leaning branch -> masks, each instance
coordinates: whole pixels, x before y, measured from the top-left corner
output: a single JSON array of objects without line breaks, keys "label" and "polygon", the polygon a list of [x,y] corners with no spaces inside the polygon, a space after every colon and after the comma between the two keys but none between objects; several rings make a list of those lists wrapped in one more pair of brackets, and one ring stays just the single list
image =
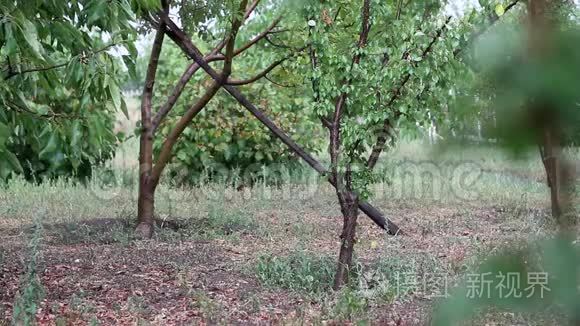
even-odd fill
[{"label": "leaning branch", "polygon": [[[308,164],[319,173],[323,175],[327,175],[327,169],[313,157],[306,152],[287,135],[271,120],[260,110],[255,106],[235,87],[231,85],[223,85],[223,88],[245,108],[261,122],[277,137]],[[195,47],[188,36],[165,14],[161,13],[161,17],[166,23],[168,27],[167,34],[182,50],[202,67],[214,81],[218,81],[222,78],[203,58],[203,56],[197,47]],[[366,214],[380,227],[386,230],[390,235],[404,234],[396,225],[384,217],[376,208],[365,202],[361,201],[358,207]],[[332,180],[328,179],[331,184],[335,185]]]},{"label": "leaning branch", "polygon": [[[158,111],[153,120],[153,133],[157,130],[163,120],[172,109],[186,86],[193,76],[200,68],[198,64],[193,62],[182,75],[168,99]],[[277,26],[281,19],[279,16],[275,21],[262,32],[242,46],[234,51],[233,56],[236,57],[256,44],[270,33]],[[207,62],[220,61],[225,60],[225,56],[219,54],[229,42],[231,35],[229,35],[206,56],[204,58]],[[244,22],[248,18],[251,13],[256,7],[259,2],[259,0],[253,2],[247,10],[244,16]]]}]

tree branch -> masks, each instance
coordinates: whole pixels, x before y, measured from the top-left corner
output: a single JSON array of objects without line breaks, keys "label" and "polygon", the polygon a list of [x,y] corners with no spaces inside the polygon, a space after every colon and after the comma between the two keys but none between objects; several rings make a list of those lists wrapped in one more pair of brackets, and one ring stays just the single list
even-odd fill
[{"label": "tree branch", "polygon": [[[246,0],[242,0],[238,12],[234,16],[234,17],[226,45],[226,50],[223,69],[222,72],[223,77],[227,79],[231,73],[232,67],[232,63],[235,53],[235,43],[238,32],[243,22],[249,14],[253,9],[246,11],[246,14],[244,14],[242,20],[237,17],[239,12],[244,12],[246,9],[248,1]],[[257,6],[258,0],[253,2]]]},{"label": "tree branch", "polygon": [[[184,72],[174,88],[172,94],[168,98],[166,102],[160,107],[152,122],[152,129],[153,133],[155,133],[163,120],[169,113],[173,108],[179,98],[183,92],[184,89],[193,76],[199,69],[200,67],[197,63],[193,62],[193,63],[189,65],[185,72]],[[222,60],[215,55],[226,45],[223,42],[215,48],[207,55],[203,58],[208,62]]]},{"label": "tree branch", "polygon": [[273,80],[267,75],[265,75],[264,78],[273,84],[280,87],[289,88],[293,88],[298,86],[295,85],[285,85],[280,83]]},{"label": "tree branch", "polygon": [[240,54],[248,49],[270,34],[274,28],[278,25],[281,20],[281,16],[277,18],[276,18],[270,26],[269,26],[262,32],[253,38],[234,52],[234,56],[236,56]]},{"label": "tree branch", "polygon": [[[281,59],[276,61],[269,66],[261,72],[255,76],[251,78],[244,80],[233,80],[227,79],[229,80],[225,83],[228,85],[237,85],[235,86],[246,85],[252,83],[264,77],[269,73],[275,68],[290,58],[294,55],[294,53],[292,54],[287,56]],[[306,48],[302,48],[297,51],[300,52],[304,50]]]},{"label": "tree branch", "polygon": [[51,112],[46,114],[40,114],[29,109],[21,106],[11,101],[7,101],[8,108],[18,112],[29,114],[36,118],[48,120],[55,119],[62,119],[69,120],[76,119],[85,120],[85,117],[75,114],[64,114]]},{"label": "tree branch", "polygon": [[[174,88],[172,93],[162,107],[161,106],[153,120],[153,132],[155,132],[163,120],[171,110],[182,93],[184,88],[192,77],[200,68],[198,64],[193,62],[186,70]],[[225,60],[225,56],[219,54],[228,43],[232,34],[228,34],[204,59],[208,62],[220,61]],[[266,35],[279,23],[280,19],[278,19],[262,33],[242,47],[234,52],[234,57],[242,53],[255,44],[261,39],[260,35]],[[247,20],[252,11],[253,11],[261,0],[255,0],[246,11],[244,15],[244,21]]]},{"label": "tree branch", "polygon": [[162,49],[163,41],[166,29],[166,25],[162,20],[158,27],[155,37],[147,70],[144,88],[143,91],[141,109],[141,117],[142,129],[139,159],[140,164],[139,168],[140,178],[142,178],[141,182],[148,183],[152,166],[153,146],[153,138],[151,114],[152,114],[152,105],[153,89],[156,78],[156,74],[160,55]]},{"label": "tree branch", "polygon": [[185,87],[194,74],[198,71],[200,67],[195,63],[191,63],[188,67],[179,80],[173,90],[172,94],[168,98],[166,102],[160,107],[152,121],[152,130],[154,134],[158,128],[163,120],[171,110],[174,106],[178,99],[181,95]]},{"label": "tree branch", "polygon": [[[246,21],[257,6],[259,4],[260,0],[254,0],[249,6],[246,10],[244,15],[243,17],[243,21]],[[246,2],[247,4],[247,1]]]},{"label": "tree branch", "polygon": [[[454,50],[454,57],[458,57],[463,50],[464,50],[466,46],[473,43],[474,41],[488,30],[498,21],[500,17],[497,15],[493,15],[489,23],[485,26],[479,29],[470,35],[469,39],[463,43],[463,45]],[[504,14],[516,6],[521,0],[515,0],[506,6]]]},{"label": "tree branch", "polygon": [[[363,49],[366,45],[368,40],[368,35],[370,31],[370,0],[364,0],[362,11],[361,15],[362,15],[361,29],[357,46],[359,50]],[[339,128],[341,119],[343,114],[343,109],[346,102],[347,95],[344,91],[336,101],[334,115],[332,122],[333,129]],[[361,51],[358,51],[353,57],[351,65],[351,71],[354,66],[360,62],[362,55]],[[333,131],[331,136],[338,145],[339,129]],[[348,86],[351,82],[350,78],[343,83]],[[331,159],[332,161],[332,154]]]},{"label": "tree branch", "polygon": [[172,149],[185,129],[195,117],[210,101],[221,87],[220,82],[214,81],[201,98],[184,114],[164,141],[161,150],[151,174],[151,181],[157,183],[163,170],[172,157]]},{"label": "tree branch", "polygon": [[[392,129],[392,122],[385,119],[383,128],[375,144],[367,161],[367,167],[374,167],[386,143],[387,139],[383,135],[387,134],[387,129],[390,125]],[[386,106],[389,107],[397,100],[402,93],[402,90],[409,81],[411,76],[410,74],[405,74],[403,77],[399,87],[395,91]],[[495,15],[490,24],[484,27],[472,34],[466,43],[468,44],[472,43],[478,37],[487,31],[495,22],[499,20],[499,16]],[[430,43],[423,53],[423,60],[428,54],[434,45],[436,40],[439,38],[441,33],[437,33],[437,36]],[[505,12],[509,11],[517,5],[520,0],[516,0],[505,7]],[[454,57],[458,57],[464,47],[459,47],[454,52]],[[396,111],[394,115],[393,119],[398,119],[402,114],[400,111]],[[450,17],[448,17],[447,22],[449,21]]]},{"label": "tree branch", "polygon": [[[344,206],[358,201],[358,195],[352,192],[350,162],[347,162],[347,168],[345,172],[339,172],[340,159],[342,143],[341,134],[341,121],[344,114],[344,110],[348,94],[346,92],[342,92],[336,101],[333,116],[329,130],[329,136],[330,140],[329,149],[329,154],[331,162],[331,177],[334,181],[336,185],[336,191],[345,221],[342,236],[340,237],[344,239],[345,229],[350,218],[345,212],[349,210]],[[366,47],[371,26],[370,21],[370,0],[364,0],[361,12],[361,28],[357,45],[358,51],[353,56],[350,69],[352,70],[360,61],[362,56],[362,49]],[[348,86],[352,83],[352,77],[350,76],[341,84]],[[355,222],[358,214],[358,207],[356,207]]]},{"label": "tree branch", "polygon": [[[65,67],[73,61],[78,55],[73,57],[68,61],[50,66],[44,67],[38,67],[17,71],[13,70],[11,66],[9,72],[4,78],[5,81],[15,76],[35,72],[41,72],[60,68]],[[106,51],[112,47],[118,44],[110,44],[106,46],[91,53],[90,56],[93,56],[102,52]]]},{"label": "tree branch", "polygon": [[64,63],[58,64],[52,66],[42,67],[32,68],[24,70],[18,71],[13,70],[6,75],[8,76],[5,76],[4,80],[7,80],[15,76],[33,72],[39,72],[51,70],[61,68],[67,66],[72,60],[72,59]]},{"label": "tree branch", "polygon": [[[198,64],[193,62],[186,70],[174,88],[172,93],[162,107],[161,106],[153,120],[153,132],[155,132],[163,120],[171,110],[182,93],[184,88],[192,77],[200,68]],[[234,57],[239,55],[256,44],[270,33],[279,23],[281,19],[281,15],[269,26],[264,31],[242,46],[234,51]],[[219,44],[206,56],[204,58],[207,62],[211,62],[225,60],[225,56],[217,54],[228,44],[228,37]],[[266,71],[266,74],[244,81],[233,81],[233,84],[239,85],[251,83],[265,76],[270,71]],[[260,1],[254,1],[251,7],[255,8],[255,6]]]},{"label": "tree branch", "polygon": [[228,85],[233,85],[238,86],[250,84],[257,81],[265,76],[275,68],[281,64],[286,60],[286,58],[277,61],[273,63],[264,70],[258,74],[251,78],[243,80],[236,80],[228,79],[226,83]]},{"label": "tree branch", "polygon": [[[386,136],[389,132],[389,129],[392,128],[392,122],[388,118],[383,121],[383,127],[379,136],[375,144],[367,161],[367,167],[372,168],[375,166],[383,150],[387,140]],[[448,16],[444,23],[437,31],[435,35],[428,45],[423,51],[421,56],[422,60],[420,61],[424,61],[432,50],[434,45],[441,36],[445,30],[452,17]],[[404,88],[411,78],[411,73],[406,73],[403,77],[401,82],[397,88],[393,92],[391,97],[384,107],[390,108],[401,95]],[[393,117],[394,121],[402,115],[402,111],[396,110]]]},{"label": "tree branch", "polygon": [[273,46],[279,48],[288,49],[292,49],[292,47],[291,46],[278,44],[273,41],[272,40],[269,36],[268,34],[265,38],[266,41]]}]

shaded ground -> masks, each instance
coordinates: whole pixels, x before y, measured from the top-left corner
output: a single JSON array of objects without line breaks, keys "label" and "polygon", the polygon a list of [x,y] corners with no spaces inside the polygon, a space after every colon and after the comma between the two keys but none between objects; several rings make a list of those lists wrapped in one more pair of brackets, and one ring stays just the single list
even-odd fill
[{"label": "shaded ground", "polygon": [[[159,325],[184,322],[217,321],[223,318],[214,312],[221,305],[228,306],[227,320],[234,322],[256,321],[276,319],[276,315],[258,311],[251,315],[243,309],[244,299],[257,287],[254,281],[245,277],[233,268],[241,258],[221,246],[211,243],[190,243],[174,245],[154,243],[141,243],[131,248],[121,248],[111,245],[83,245],[46,248],[43,252],[41,280],[47,294],[37,314],[38,321],[42,323],[53,323],[59,318],[65,318],[68,323],[80,323],[95,319],[104,324],[130,324],[143,319]],[[0,283],[3,289],[2,302],[4,309],[9,310],[11,299],[18,287],[17,279],[10,277],[19,274],[21,267],[12,263],[20,259],[8,255]],[[267,302],[273,294],[261,293],[261,297]]]}]

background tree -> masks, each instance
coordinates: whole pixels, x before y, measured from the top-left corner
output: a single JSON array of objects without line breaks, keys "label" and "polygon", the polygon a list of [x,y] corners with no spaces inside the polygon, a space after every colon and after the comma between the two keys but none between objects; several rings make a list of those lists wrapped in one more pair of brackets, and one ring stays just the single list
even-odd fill
[{"label": "background tree", "polygon": [[[559,222],[565,211],[569,182],[574,177],[570,164],[565,158],[565,147],[577,143],[578,124],[578,96],[574,86],[577,76],[577,48],[565,44],[576,44],[577,24],[573,15],[575,5],[567,1],[554,1],[549,3],[529,2],[528,7],[520,6],[523,12],[491,32],[475,46],[471,59],[473,63],[466,82],[453,111],[454,120],[465,126],[467,121],[476,121],[481,123],[484,134],[503,145],[516,154],[521,154],[537,148],[546,171],[546,182],[550,189],[553,217]],[[521,28],[523,15],[527,15],[529,33]],[[463,129],[463,136],[470,131]]]},{"label": "background tree", "polygon": [[[519,313],[535,313],[549,309],[560,316],[563,324],[580,325],[580,300],[578,272],[580,268],[580,255],[576,244],[578,219],[576,207],[577,199],[577,179],[572,162],[568,161],[566,146],[570,144],[563,135],[573,135],[577,127],[575,123],[580,115],[580,95],[577,90],[580,73],[580,32],[577,19],[572,13],[577,9],[570,1],[529,0],[527,5],[524,18],[493,32],[474,57],[481,69],[466,92],[466,100],[456,104],[461,113],[474,112],[474,108],[489,112],[498,119],[488,127],[498,142],[516,155],[539,149],[549,188],[553,216],[559,228],[554,239],[535,240],[530,243],[518,243],[483,261],[478,268],[476,274],[499,275],[528,275],[538,269],[546,274],[546,283],[550,283],[550,295],[535,295],[507,299],[500,290],[502,281],[490,280],[488,296],[473,299],[466,296],[467,285],[463,282],[451,292],[451,298],[442,301],[435,311],[433,325],[447,325],[460,323],[486,308],[492,307],[497,311],[511,311]],[[534,284],[528,279],[513,287],[513,291],[520,291]]]},{"label": "background tree", "polygon": [[119,86],[120,75],[126,70],[125,65],[132,71],[136,51],[134,47],[134,28],[129,24],[134,18],[130,2],[125,0],[110,2],[87,0],[83,1],[5,1],[0,4],[0,107],[0,153],[4,159],[0,161],[0,178],[5,179],[12,173],[24,173],[27,178],[73,174],[84,177],[90,174],[91,166],[111,157],[118,138],[113,132],[113,124],[116,110],[127,111]]},{"label": "background tree", "polygon": [[[275,29],[279,20],[275,19],[261,32],[248,38],[241,43],[237,43],[238,35],[242,26],[250,17],[258,5],[259,1],[248,2],[244,0],[229,2],[215,2],[219,7],[219,17],[216,16],[211,32],[217,34],[224,34],[223,39],[205,55],[204,59],[210,62],[221,64],[221,71],[217,77],[203,84],[206,89],[177,120],[174,125],[165,125],[169,130],[156,156],[153,150],[155,136],[193,76],[201,68],[197,61],[188,65],[165,102],[153,114],[153,93],[165,34],[176,26],[167,26],[169,9],[169,4],[163,2],[163,9],[156,15],[149,15],[148,20],[156,29],[155,39],[151,51],[142,98],[141,113],[141,134],[139,162],[139,172],[138,225],[136,229],[137,235],[142,238],[149,238],[153,235],[154,212],[154,201],[155,191],[162,173],[174,155],[174,147],[186,129],[193,120],[207,105],[215,96],[223,85],[236,85],[241,86],[251,84],[265,76],[293,55],[293,51],[287,51],[283,56],[272,62],[262,71],[253,76],[246,79],[237,79],[231,75],[234,68],[234,59],[261,41]],[[203,25],[204,21],[199,21],[195,23]]]}]

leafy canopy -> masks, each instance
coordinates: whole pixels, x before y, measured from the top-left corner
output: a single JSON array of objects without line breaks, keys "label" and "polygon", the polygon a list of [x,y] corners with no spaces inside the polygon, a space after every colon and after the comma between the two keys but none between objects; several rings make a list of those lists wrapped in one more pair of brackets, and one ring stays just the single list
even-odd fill
[{"label": "leafy canopy", "polygon": [[86,170],[88,165],[111,155],[117,140],[112,130],[115,110],[126,110],[126,105],[122,97],[119,82],[127,67],[130,73],[134,71],[134,62],[137,52],[133,42],[135,38],[134,15],[129,0],[104,1],[96,0],[29,0],[23,1],[18,0],[0,2],[0,110],[0,154],[8,159],[0,161],[0,179],[8,177],[11,172],[24,173],[28,176],[51,176],[78,171],[81,166]]}]

